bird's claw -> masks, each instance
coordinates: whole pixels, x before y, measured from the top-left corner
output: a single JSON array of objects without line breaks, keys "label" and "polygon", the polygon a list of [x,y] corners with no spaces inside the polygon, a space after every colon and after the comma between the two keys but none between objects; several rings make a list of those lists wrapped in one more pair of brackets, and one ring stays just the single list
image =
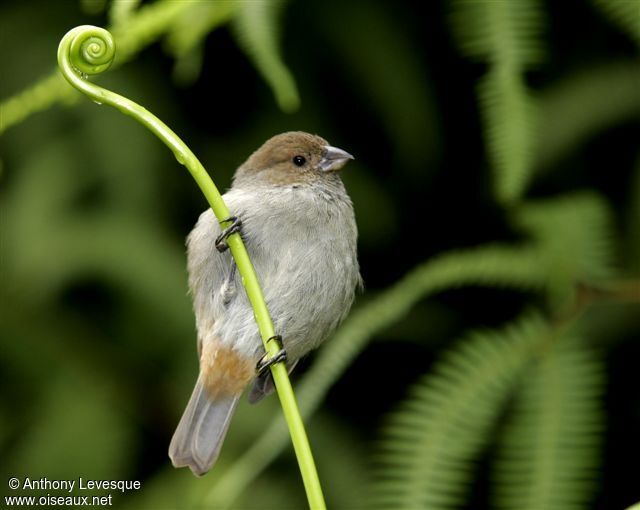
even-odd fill
[{"label": "bird's claw", "polygon": [[234,216],[229,216],[231,217],[224,219],[221,223],[232,221],[231,225],[230,225],[223,230],[220,235],[216,237],[215,242],[215,246],[217,250],[221,253],[227,250],[229,247],[227,242],[227,238],[231,235],[235,233],[239,233],[241,231],[242,223],[238,217]]},{"label": "bird's claw", "polygon": [[282,347],[273,357],[268,357],[268,353],[265,353],[256,364],[256,371],[258,375],[260,375],[271,367],[274,363],[285,362],[287,359],[287,355],[286,350]]}]

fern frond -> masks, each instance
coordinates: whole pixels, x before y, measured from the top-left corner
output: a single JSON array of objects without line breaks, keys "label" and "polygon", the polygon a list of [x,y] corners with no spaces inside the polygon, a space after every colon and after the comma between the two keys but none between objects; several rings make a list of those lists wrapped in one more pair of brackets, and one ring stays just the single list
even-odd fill
[{"label": "fern frond", "polygon": [[557,198],[545,199],[525,204],[516,216],[517,224],[533,237],[539,250],[539,262],[547,275],[549,288],[558,299],[566,298],[567,293],[573,291],[577,284],[596,284],[615,275],[613,259],[613,229],[610,211],[605,203],[598,194],[584,192]]},{"label": "fern frond", "polygon": [[[171,24],[176,16],[184,10],[192,7],[194,2],[167,0],[163,0],[143,7],[130,16],[127,23],[112,28],[111,30],[117,42],[117,53],[115,61],[112,67],[116,67],[132,59],[138,51],[158,38]],[[48,76],[41,79],[33,85],[0,103],[0,134],[10,127],[21,122],[31,115],[45,110],[58,103],[73,101],[79,96],[77,92],[67,84],[56,69]]]},{"label": "fern frond", "polygon": [[10,127],[21,122],[33,114],[45,110],[54,104],[60,102],[71,102],[77,99],[77,94],[58,73],[54,73],[40,80],[35,84],[5,100],[0,103],[0,134]]},{"label": "fern frond", "polygon": [[593,3],[613,22],[633,39],[636,44],[640,46],[640,3],[636,0],[593,0]]},{"label": "fern frond", "polygon": [[464,0],[454,0],[451,16],[451,22],[456,40],[463,54],[480,61],[484,61],[494,64],[510,65],[522,70],[541,61],[544,54],[543,46],[539,38],[539,33],[544,20],[540,4],[537,0],[521,0],[514,2]]},{"label": "fern frond", "polygon": [[203,41],[210,32],[230,21],[240,8],[242,4],[235,2],[196,2],[191,9],[184,11],[175,20],[169,31],[165,40],[168,53],[172,54],[176,59],[173,72],[175,80],[184,85],[195,82],[200,73],[203,59]]},{"label": "fern frond", "polygon": [[255,1],[243,2],[239,11],[233,21],[234,32],[239,44],[271,87],[279,105],[284,111],[293,111],[297,109],[300,102],[296,85],[292,75],[284,63],[279,50],[280,23],[280,15],[284,4],[284,0],[273,0],[271,1]]},{"label": "fern frond", "polygon": [[585,509],[591,497],[598,475],[599,453],[604,420],[600,400],[603,390],[605,372],[602,362],[577,339],[563,337],[528,373],[518,393],[505,430],[500,436],[493,476],[495,509],[542,510]]},{"label": "fern frond", "polygon": [[506,204],[516,202],[524,192],[531,174],[535,139],[535,115],[534,102],[526,88],[523,75],[525,70],[542,59],[543,50],[538,36],[542,25],[542,10],[537,0],[522,0],[517,2],[460,0],[455,3],[451,18],[453,29],[462,52],[475,59],[489,63],[489,70],[480,83],[478,92],[489,157],[494,174],[494,191],[499,202]]},{"label": "fern frond", "polygon": [[112,26],[124,23],[132,16],[140,4],[140,0],[112,0],[109,12],[109,19]]},{"label": "fern frond", "polygon": [[[609,61],[598,64],[590,64],[588,68],[570,74],[565,78],[545,89],[536,99],[539,109],[539,123],[545,128],[540,131],[540,141],[536,159],[537,170],[551,168],[559,160],[572,152],[596,133],[604,131],[610,127],[640,118],[640,95],[638,91],[640,80],[640,67],[636,59]],[[608,101],[601,101],[604,96]]]},{"label": "fern frond", "polygon": [[[306,419],[317,409],[331,387],[343,374],[376,333],[402,319],[417,301],[437,292],[466,285],[481,285],[520,289],[542,289],[545,283],[545,275],[540,267],[536,250],[526,247],[513,247],[494,245],[453,253],[444,254],[417,267],[395,284],[352,313],[330,341],[319,352],[312,366],[297,386],[297,393],[302,415]],[[209,500],[223,506],[231,504],[237,497],[268,464],[273,461],[284,447],[289,444],[288,434],[279,415],[249,450],[230,467],[211,492]]]},{"label": "fern frond", "polygon": [[522,196],[529,180],[533,165],[534,129],[536,111],[533,100],[526,89],[522,78],[506,68],[490,71],[478,84],[478,93],[488,153],[494,174],[494,190],[497,200],[504,204],[512,203]]},{"label": "fern frond", "polygon": [[143,6],[128,18],[126,23],[113,26],[110,30],[116,42],[117,50],[114,65],[118,66],[131,59],[140,51],[160,38],[175,22],[185,11],[195,8],[198,2],[177,2],[169,0],[163,0],[155,3]]},{"label": "fern frond", "polygon": [[535,348],[552,333],[539,315],[528,315],[501,331],[477,333],[445,355],[435,367],[416,384],[409,396],[392,416],[384,432],[372,495],[372,508],[412,509],[423,508],[436,509],[450,509],[458,507],[464,500],[473,475],[473,463],[489,440],[491,429],[513,387],[530,360]]},{"label": "fern frond", "polygon": [[242,5],[238,2],[197,2],[192,9],[183,12],[177,17],[167,35],[166,40],[169,51],[176,57],[180,57],[191,51],[197,46],[201,44],[206,35],[217,27],[229,21]]}]

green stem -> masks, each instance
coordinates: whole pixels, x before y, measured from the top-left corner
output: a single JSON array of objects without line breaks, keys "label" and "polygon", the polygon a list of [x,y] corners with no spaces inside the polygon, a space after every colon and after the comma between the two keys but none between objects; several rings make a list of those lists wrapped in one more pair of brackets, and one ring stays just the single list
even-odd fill
[{"label": "green stem", "polygon": [[[61,40],[58,50],[58,64],[66,80],[74,87],[99,104],[107,104],[134,118],[149,129],[171,149],[179,163],[186,166],[200,188],[219,222],[224,226],[231,215],[214,183],[194,154],[168,126],[144,108],[124,97],[95,85],[86,79],[87,75],[101,73],[111,65],[115,55],[115,44],[110,33],[103,29],[91,26],[79,26],[69,31]],[[326,508],[318,476],[306,433],[285,365],[281,362],[272,365],[271,370],[298,461],[310,508],[320,510]],[[236,233],[228,237],[228,244],[242,278],[243,283],[254,312],[264,346],[269,356],[274,356],[281,347],[277,341],[271,340],[275,335],[273,324],[255,271],[240,235]]]}]

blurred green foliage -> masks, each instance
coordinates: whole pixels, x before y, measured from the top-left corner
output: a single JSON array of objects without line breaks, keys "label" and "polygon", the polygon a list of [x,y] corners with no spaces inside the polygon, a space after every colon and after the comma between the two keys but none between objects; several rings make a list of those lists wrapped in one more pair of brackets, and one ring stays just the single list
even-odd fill
[{"label": "blurred green foliage", "polygon": [[460,0],[424,4],[371,1],[85,1],[65,5],[34,0],[0,6],[3,76],[0,86],[0,327],[2,388],[0,438],[2,477],[141,479],[143,490],[113,497],[119,508],[303,508],[306,501],[275,398],[254,406],[241,404],[217,467],[204,480],[170,467],[165,449],[197,373],[193,319],[186,290],[183,240],[205,204],[185,172],[150,134],[116,112],[83,100],[53,72],[58,41],[69,28],[81,24],[111,25],[118,47],[117,66],[99,82],[145,105],[177,131],[206,165],[220,189],[229,184],[234,168],[267,137],[290,128],[315,131],[358,157],[343,173],[359,222],[361,262],[367,288],[347,321],[311,361],[300,367],[296,390],[309,430],[329,508],[620,508],[638,501],[637,482],[624,461],[639,456],[640,400],[633,377],[639,349],[640,255],[640,67],[637,60],[640,8],[633,0],[594,0],[577,6],[530,0],[499,2]]}]

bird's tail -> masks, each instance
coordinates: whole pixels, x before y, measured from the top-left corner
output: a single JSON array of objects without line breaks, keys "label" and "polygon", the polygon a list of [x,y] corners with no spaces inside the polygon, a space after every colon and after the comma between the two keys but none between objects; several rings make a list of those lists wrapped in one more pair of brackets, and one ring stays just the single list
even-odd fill
[{"label": "bird's tail", "polygon": [[210,399],[199,377],[190,399],[174,434],[169,447],[169,455],[175,467],[181,467],[188,466],[195,475],[202,476],[211,469],[218,456],[232,417],[241,394]]}]

